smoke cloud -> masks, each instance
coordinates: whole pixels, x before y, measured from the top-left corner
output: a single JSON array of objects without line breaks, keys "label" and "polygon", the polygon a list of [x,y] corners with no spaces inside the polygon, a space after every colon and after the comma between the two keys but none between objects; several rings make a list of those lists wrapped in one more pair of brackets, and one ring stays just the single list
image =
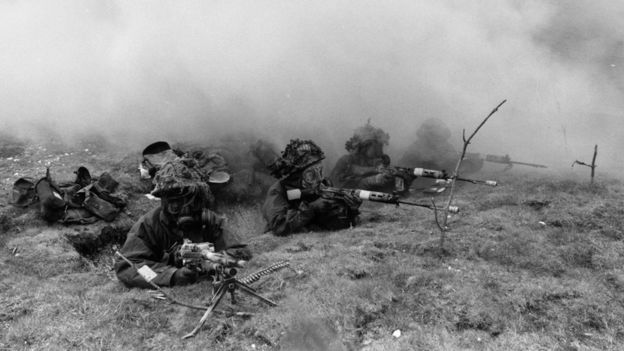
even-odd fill
[{"label": "smoke cloud", "polygon": [[462,128],[469,134],[502,99],[509,99],[475,137],[469,151],[487,153],[505,153],[521,161],[568,167],[575,158],[590,162],[594,144],[599,144],[599,166],[607,168],[622,167],[624,92],[624,14],[623,2],[490,0],[486,1],[341,0],[329,1],[282,0],[262,1],[132,1],[110,0],[0,1],[0,74],[2,81],[0,119],[3,129],[23,137],[53,133],[67,139],[100,133],[116,142],[138,148],[157,140],[214,140],[225,134],[244,132],[271,139],[283,146],[290,138],[314,138],[330,155],[344,153],[344,142],[367,120],[390,133],[390,151],[398,153],[411,142],[421,122],[436,116],[451,128],[455,144],[460,147]]}]

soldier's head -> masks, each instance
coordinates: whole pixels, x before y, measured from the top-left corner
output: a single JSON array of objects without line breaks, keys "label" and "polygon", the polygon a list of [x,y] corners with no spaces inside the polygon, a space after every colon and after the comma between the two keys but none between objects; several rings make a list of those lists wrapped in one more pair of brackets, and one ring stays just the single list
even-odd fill
[{"label": "soldier's head", "polygon": [[260,139],[255,143],[250,146],[249,152],[254,158],[257,164],[261,164],[263,169],[265,169],[274,162],[280,157],[276,147],[271,141]]},{"label": "soldier's head", "polygon": [[378,158],[383,156],[383,149],[384,145],[388,145],[389,139],[389,135],[380,128],[373,127],[369,122],[367,124],[356,129],[353,136],[345,143],[345,149],[351,153],[356,154],[370,158]]},{"label": "soldier's head", "polygon": [[431,118],[424,121],[416,133],[417,137],[421,139],[436,141],[445,141],[449,139],[451,135],[451,131],[445,123],[438,119],[435,118]]},{"label": "soldier's head", "polygon": [[153,180],[155,187],[151,194],[161,199],[162,212],[181,227],[185,227],[201,224],[202,213],[207,206],[210,195],[210,190],[207,183],[203,181],[200,172],[192,166],[192,160],[176,159],[176,160],[165,163],[156,174]]},{"label": "soldier's head", "polygon": [[278,159],[269,166],[271,174],[280,179],[287,180],[291,182],[299,182],[299,186],[307,188],[318,186],[323,178],[321,161],[325,158],[323,151],[311,140],[306,140],[292,139],[289,143]]}]

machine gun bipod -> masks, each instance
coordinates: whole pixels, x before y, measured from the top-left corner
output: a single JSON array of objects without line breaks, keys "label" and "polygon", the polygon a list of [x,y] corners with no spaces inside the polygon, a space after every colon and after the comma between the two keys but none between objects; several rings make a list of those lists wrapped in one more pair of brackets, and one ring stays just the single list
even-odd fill
[{"label": "machine gun bipod", "polygon": [[235,268],[225,267],[220,267],[215,274],[215,281],[213,284],[213,296],[209,304],[210,305],[201,318],[197,326],[189,333],[183,336],[183,339],[191,338],[196,335],[209,317],[212,312],[220,302],[226,293],[230,294],[231,303],[236,305],[236,297],[235,292],[239,290],[271,306],[277,306],[276,303],[260,295],[251,287],[247,284],[235,278],[237,272]]}]

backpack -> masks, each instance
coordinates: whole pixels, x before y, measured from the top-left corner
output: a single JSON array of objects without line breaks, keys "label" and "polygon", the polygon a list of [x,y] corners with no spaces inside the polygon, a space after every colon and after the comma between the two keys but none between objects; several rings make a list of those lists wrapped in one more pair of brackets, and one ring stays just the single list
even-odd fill
[{"label": "backpack", "polygon": [[37,195],[35,189],[35,179],[30,177],[23,177],[16,180],[13,185],[12,193],[12,197],[10,203],[15,206],[24,208],[36,202],[37,200]]}]

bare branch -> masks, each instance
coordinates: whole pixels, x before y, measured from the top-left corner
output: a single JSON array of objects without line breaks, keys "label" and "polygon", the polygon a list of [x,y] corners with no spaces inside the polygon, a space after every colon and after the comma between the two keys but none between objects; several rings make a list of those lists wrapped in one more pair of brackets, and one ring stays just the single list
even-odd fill
[{"label": "bare branch", "polygon": [[595,146],[591,164],[588,164],[584,162],[576,160],[572,163],[571,167],[572,167],[576,164],[582,165],[591,168],[591,174],[590,183],[592,183],[593,184],[595,172],[595,168],[598,166],[595,163],[597,155],[598,146],[596,144]]},{"label": "bare branch", "polygon": [[[471,140],[476,134],[480,129],[487,121],[507,100],[505,99],[495,107],[479,125],[467,140],[465,137],[465,128],[462,133],[462,137],[464,142],[462,153],[456,165],[455,170],[452,177],[451,188],[447,204],[444,209],[444,215],[443,222],[442,226],[438,225],[441,229],[440,246],[440,250],[443,250],[446,235],[446,231],[448,230],[447,222],[448,224],[448,210],[450,207],[453,199],[455,187],[456,180],[459,176],[459,170],[466,153],[469,144]],[[436,218],[437,221],[437,215]]]},{"label": "bare branch", "polygon": [[441,231],[443,232],[444,230],[444,228],[440,225],[438,217],[438,213],[436,205],[433,198],[431,200],[433,206],[434,212],[434,216],[436,223],[436,224]]}]

